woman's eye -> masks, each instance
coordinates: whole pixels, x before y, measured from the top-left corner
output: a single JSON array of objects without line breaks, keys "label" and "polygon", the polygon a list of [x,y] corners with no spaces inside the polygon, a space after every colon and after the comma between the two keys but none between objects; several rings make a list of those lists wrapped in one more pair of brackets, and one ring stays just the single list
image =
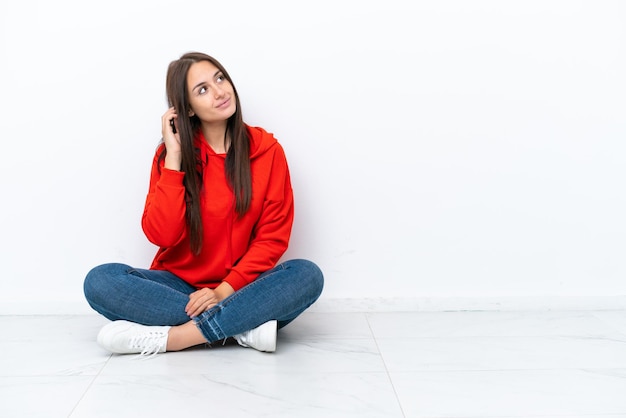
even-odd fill
[{"label": "woman's eye", "polygon": [[206,87],[200,87],[198,91],[199,94],[205,94],[207,91]]},{"label": "woman's eye", "polygon": [[225,79],[226,78],[222,75],[219,75],[216,80],[219,83],[223,82]]}]

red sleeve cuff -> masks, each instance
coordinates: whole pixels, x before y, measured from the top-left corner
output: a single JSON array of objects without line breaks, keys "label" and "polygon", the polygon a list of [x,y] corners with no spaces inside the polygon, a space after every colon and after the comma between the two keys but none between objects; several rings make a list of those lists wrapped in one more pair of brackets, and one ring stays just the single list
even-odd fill
[{"label": "red sleeve cuff", "polygon": [[244,278],[244,277],[234,270],[230,270],[232,271],[224,278],[224,281],[228,283],[235,291],[237,291],[247,285],[248,283]]},{"label": "red sleeve cuff", "polygon": [[185,173],[180,171],[172,170],[166,168],[162,168],[161,176],[159,181],[162,185],[173,186],[183,186],[183,181]]}]

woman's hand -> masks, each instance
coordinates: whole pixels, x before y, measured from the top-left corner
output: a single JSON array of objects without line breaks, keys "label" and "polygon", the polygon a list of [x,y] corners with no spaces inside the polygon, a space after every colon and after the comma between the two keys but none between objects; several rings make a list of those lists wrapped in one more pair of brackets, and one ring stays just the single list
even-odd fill
[{"label": "woman's hand", "polygon": [[189,301],[185,309],[187,315],[192,318],[196,317],[217,304],[219,301],[218,297],[215,291],[211,289],[207,288],[203,288],[194,292],[189,295]]},{"label": "woman's hand", "polygon": [[[181,167],[181,146],[180,137],[177,125],[177,120],[178,116],[174,107],[168,109],[162,117],[162,136],[167,151],[165,159],[165,168],[173,170],[180,171]],[[169,121],[173,121],[177,132],[175,134]]]},{"label": "woman's hand", "polygon": [[214,289],[204,288],[190,294],[190,299],[185,309],[188,316],[192,318],[197,316],[213,307],[218,303],[234,293],[235,293],[234,289],[227,282],[223,282]]}]

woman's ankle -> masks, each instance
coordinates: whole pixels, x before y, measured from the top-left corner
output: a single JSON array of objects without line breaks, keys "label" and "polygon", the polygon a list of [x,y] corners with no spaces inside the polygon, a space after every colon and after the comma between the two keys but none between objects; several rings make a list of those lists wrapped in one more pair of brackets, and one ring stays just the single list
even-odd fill
[{"label": "woman's ankle", "polygon": [[207,342],[203,335],[192,320],[180,326],[174,326],[169,330],[167,344],[167,351],[179,351],[194,346],[206,343]]}]

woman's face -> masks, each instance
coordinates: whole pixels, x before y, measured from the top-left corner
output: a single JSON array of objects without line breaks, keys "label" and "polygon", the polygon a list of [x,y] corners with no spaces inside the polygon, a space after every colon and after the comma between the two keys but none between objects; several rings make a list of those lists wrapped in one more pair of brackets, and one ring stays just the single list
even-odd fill
[{"label": "woman's face", "polygon": [[191,109],[200,120],[204,123],[224,122],[234,114],[236,110],[236,99],[232,85],[218,68],[209,61],[201,61],[195,63],[190,66],[187,76],[187,83],[188,93]]}]

